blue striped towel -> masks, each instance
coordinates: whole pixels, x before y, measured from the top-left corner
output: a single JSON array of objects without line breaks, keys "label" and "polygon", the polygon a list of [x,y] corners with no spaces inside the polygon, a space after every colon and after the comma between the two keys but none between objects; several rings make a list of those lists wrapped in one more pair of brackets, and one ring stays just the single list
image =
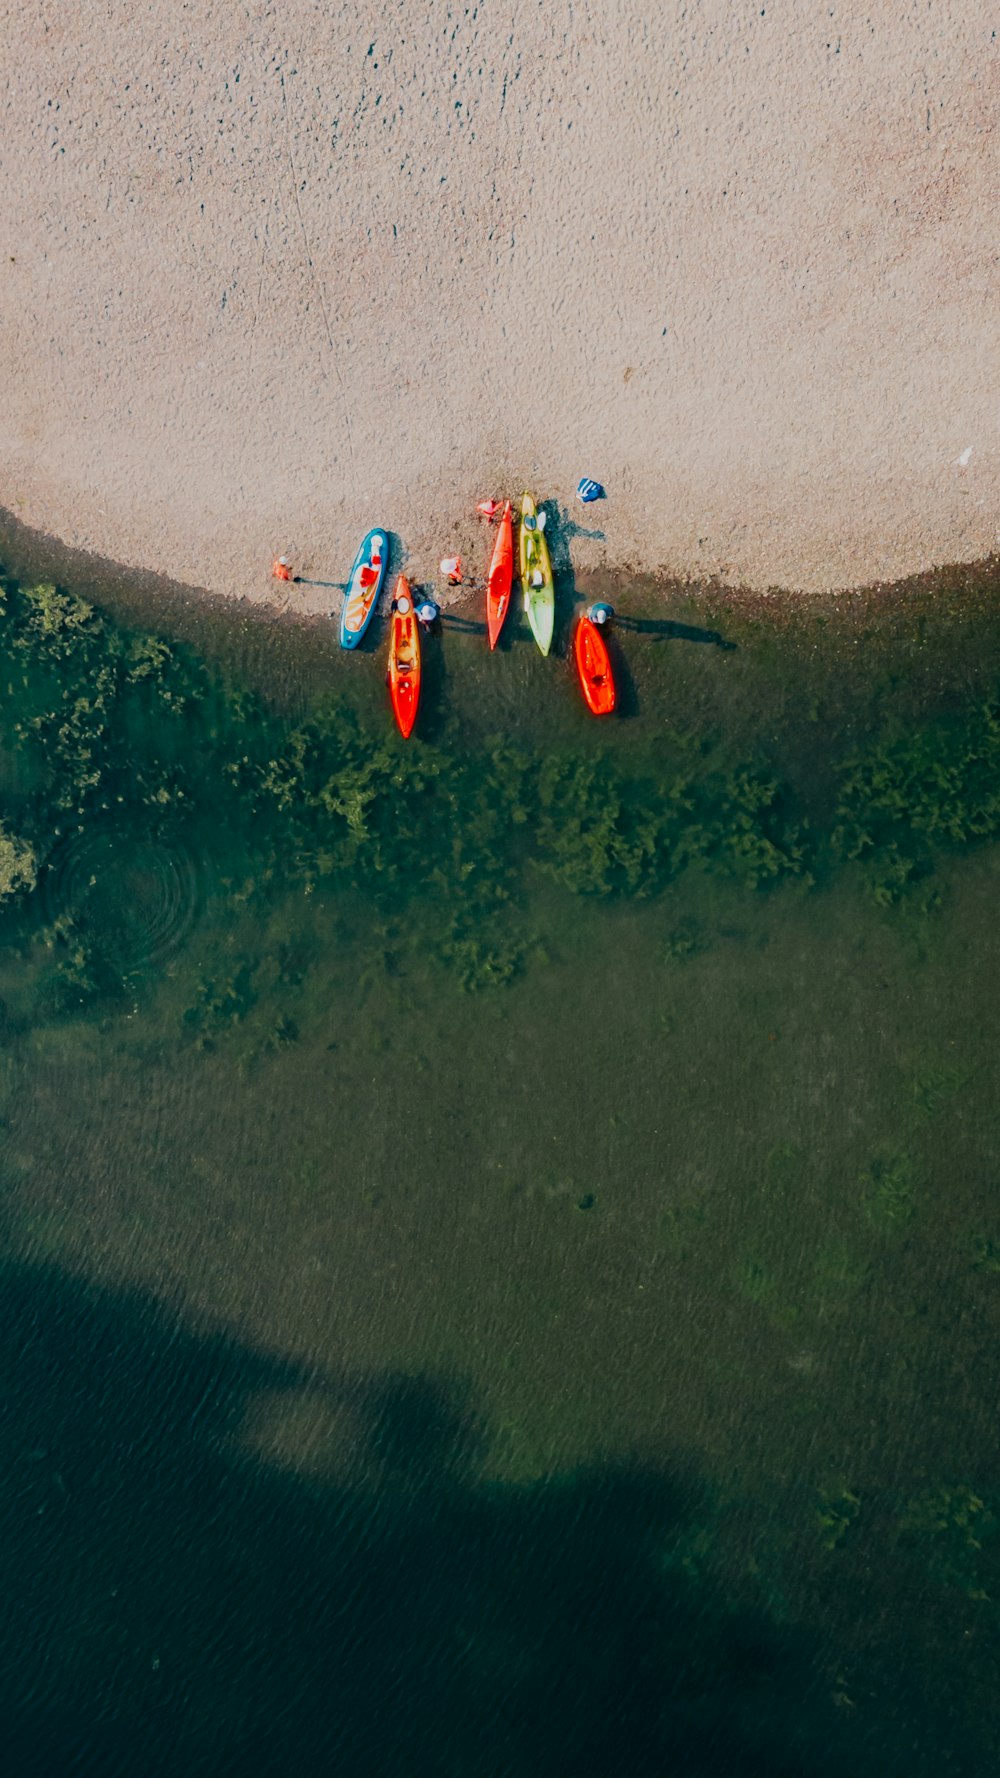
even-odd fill
[{"label": "blue striped towel", "polygon": [[589,503],[604,497],[605,492],[600,483],[589,478],[582,478],[578,484],[577,493],[582,503]]}]

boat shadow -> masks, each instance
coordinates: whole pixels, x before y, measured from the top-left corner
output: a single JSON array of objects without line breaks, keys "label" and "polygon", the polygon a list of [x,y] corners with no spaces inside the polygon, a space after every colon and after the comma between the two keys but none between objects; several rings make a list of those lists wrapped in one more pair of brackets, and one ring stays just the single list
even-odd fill
[{"label": "boat shadow", "polygon": [[613,633],[606,637],[616,690],[615,715],[620,721],[631,721],[639,716],[641,707],[638,688],[628,660],[628,656]]},{"label": "boat shadow", "polygon": [[440,618],[430,633],[421,635],[421,687],[419,707],[413,734],[414,740],[432,744],[440,739],[448,726],[448,688],[449,674],[447,651],[443,644],[444,638],[439,632]]}]

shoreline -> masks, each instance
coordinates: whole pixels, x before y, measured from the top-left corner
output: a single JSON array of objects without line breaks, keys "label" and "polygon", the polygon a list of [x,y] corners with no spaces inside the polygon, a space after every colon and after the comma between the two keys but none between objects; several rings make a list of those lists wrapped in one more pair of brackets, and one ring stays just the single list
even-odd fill
[{"label": "shoreline", "polygon": [[[236,598],[170,579],[167,575],[113,561],[27,526],[0,505],[0,571],[27,585],[44,579],[74,591],[120,620],[194,639],[219,623],[223,628],[284,629],[321,636],[326,628],[339,655],[339,593],[322,609],[311,609],[296,600],[297,586],[266,600]],[[633,608],[645,598],[650,616],[665,616],[671,607],[687,608],[707,614],[731,611],[744,619],[753,612],[777,629],[829,615],[848,622],[856,612],[894,614],[922,599],[961,596],[963,617],[1000,608],[1000,555],[1000,551],[973,562],[949,563],[892,581],[880,581],[821,594],[786,588],[761,588],[624,570],[555,570],[557,598],[565,605],[569,581],[576,605],[598,597],[623,598],[630,616],[645,615]],[[457,589],[431,588],[443,611],[474,618],[481,615],[483,587],[466,584]],[[374,627],[384,626],[396,564],[393,557]]]},{"label": "shoreline", "polygon": [[[403,539],[405,567],[422,583],[454,549],[478,564],[475,501],[525,488],[584,519],[573,547],[577,573],[625,571],[815,594],[898,580],[947,562],[982,560],[998,547],[1000,327],[997,311],[1000,47],[985,0],[942,22],[898,0],[874,19],[805,16],[788,0],[740,14],[720,0],[646,17],[629,1],[607,21],[519,0],[487,0],[444,25],[431,0],[403,0],[373,40],[349,0],[320,16],[311,0],[250,12],[207,0],[191,42],[179,43],[171,0],[152,0],[142,13],[102,17],[71,3],[54,24],[20,17],[11,24],[0,207],[7,224],[0,260],[0,505],[67,545],[255,605],[273,604],[270,560],[284,552],[303,576],[338,581],[373,522]],[[572,495],[581,474],[607,486],[608,504],[578,509]],[[317,587],[300,604],[305,616],[332,608]]]}]

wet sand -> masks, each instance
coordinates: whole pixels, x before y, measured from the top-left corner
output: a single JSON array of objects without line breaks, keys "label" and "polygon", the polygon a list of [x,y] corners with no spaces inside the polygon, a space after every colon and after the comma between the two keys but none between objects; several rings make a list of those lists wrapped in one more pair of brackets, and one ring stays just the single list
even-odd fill
[{"label": "wet sand", "polygon": [[[509,0],[452,9],[400,0],[371,23],[353,5],[203,6],[197,18],[156,0],[141,10],[4,6],[9,79],[3,97],[0,287],[0,506],[68,544],[217,593],[282,603],[268,568],[280,549],[313,581],[341,580],[368,525],[381,522],[401,538],[408,572],[422,580],[456,546],[476,565],[487,551],[472,511],[477,498],[531,486],[578,518],[574,564],[819,591],[892,579],[995,550],[1000,506],[996,191],[1000,185],[995,16],[982,0],[957,8],[761,5],[597,9]],[[340,595],[324,584],[294,589],[292,610],[332,610]],[[607,504],[574,509],[573,488],[583,473],[606,484]]]}]

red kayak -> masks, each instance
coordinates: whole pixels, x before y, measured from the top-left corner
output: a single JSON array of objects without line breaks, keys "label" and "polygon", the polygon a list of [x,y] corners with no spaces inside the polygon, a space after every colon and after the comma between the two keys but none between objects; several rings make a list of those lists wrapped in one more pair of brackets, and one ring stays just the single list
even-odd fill
[{"label": "red kayak", "polygon": [[419,626],[415,615],[411,587],[402,573],[396,583],[390,629],[388,681],[393,709],[400,732],[404,738],[409,738],[415,722],[420,694],[421,664]]},{"label": "red kayak", "polygon": [[511,504],[508,500],[504,507],[490,567],[487,594],[487,620],[490,648],[494,650],[511,602],[514,559],[513,552],[513,525]]},{"label": "red kayak", "polygon": [[585,614],[579,620],[574,637],[574,653],[577,670],[584,697],[591,712],[598,716],[612,713],[615,706],[615,686],[608,649],[599,627]]}]

